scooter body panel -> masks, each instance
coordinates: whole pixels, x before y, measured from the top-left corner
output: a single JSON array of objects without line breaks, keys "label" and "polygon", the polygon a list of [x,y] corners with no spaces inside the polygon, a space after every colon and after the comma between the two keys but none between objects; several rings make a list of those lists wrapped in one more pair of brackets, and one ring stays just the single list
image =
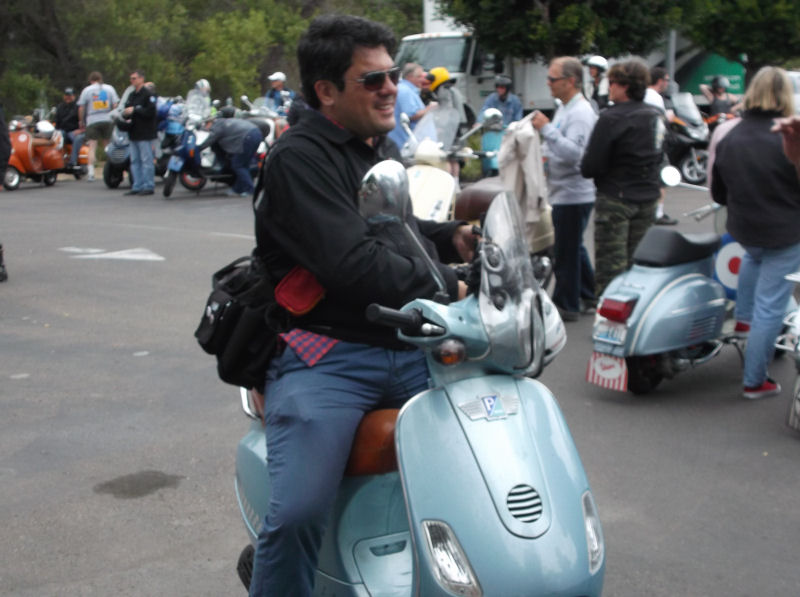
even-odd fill
[{"label": "scooter body panel", "polygon": [[[410,596],[412,572],[412,554],[405,503],[398,473],[394,472],[380,475],[345,477],[338,492],[321,545],[314,593],[354,596]],[[241,440],[237,449],[235,487],[239,509],[251,541],[255,543],[268,508],[271,488],[268,473],[266,444],[264,430],[260,423],[253,422],[249,431]]]},{"label": "scooter body panel", "polygon": [[723,286],[711,277],[713,265],[712,257],[701,261],[666,267],[651,267],[636,265],[613,280],[604,293],[604,297],[613,298],[623,301],[636,298],[636,304],[625,324],[609,322],[598,316],[593,333],[594,351],[620,357],[659,354],[687,347],[720,337],[726,313],[726,296]]},{"label": "scooter body panel", "polygon": [[[435,565],[423,527],[424,521],[443,521],[452,529],[478,579],[483,595],[600,595],[603,586],[604,563],[591,575],[581,499],[590,488],[573,441],[555,399],[543,385],[531,379],[489,376],[464,380],[420,394],[407,403],[399,416],[396,432],[397,451],[417,560],[413,595],[452,596],[436,579]],[[526,520],[514,508],[513,492],[528,487],[541,508]]]}]

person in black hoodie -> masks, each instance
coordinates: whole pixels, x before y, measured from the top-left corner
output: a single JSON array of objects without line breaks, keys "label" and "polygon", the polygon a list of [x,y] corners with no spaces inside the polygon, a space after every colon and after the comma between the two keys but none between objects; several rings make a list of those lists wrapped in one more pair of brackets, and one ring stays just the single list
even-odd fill
[{"label": "person in black hoodie", "polygon": [[727,206],[727,230],[745,249],[739,272],[735,314],[737,322],[736,331],[747,335],[743,375],[743,396],[748,399],[757,399],[777,395],[781,390],[780,385],[768,376],[768,366],[794,284],[783,277],[800,269],[800,184],[796,167],[784,152],[781,136],[771,130],[776,118],[791,116],[794,112],[793,87],[785,72],[778,67],[762,67],[751,82],[744,97],[744,113],[740,122],[731,128],[717,144],[712,170],[711,192],[714,201]]},{"label": "person in black hoodie", "polygon": [[586,178],[593,178],[597,189],[595,208],[595,271],[596,297],[600,296],[610,281],[631,266],[633,252],[649,227],[653,224],[658,200],[660,196],[660,172],[666,128],[658,110],[643,101],[649,81],[648,67],[638,59],[612,65],[608,73],[609,99],[614,104],[602,111],[590,137],[581,165],[581,174]]},{"label": "person in black hoodie", "polygon": [[130,121],[127,127],[130,139],[131,159],[131,173],[133,180],[132,188],[125,195],[152,195],[154,191],[154,164],[153,141],[157,136],[157,130],[156,97],[145,84],[145,75],[140,69],[131,73],[130,80],[135,89],[129,96],[122,116]]}]

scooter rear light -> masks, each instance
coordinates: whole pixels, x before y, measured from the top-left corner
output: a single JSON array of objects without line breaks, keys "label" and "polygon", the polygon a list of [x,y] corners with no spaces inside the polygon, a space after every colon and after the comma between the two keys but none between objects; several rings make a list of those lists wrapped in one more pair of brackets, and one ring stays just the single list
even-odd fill
[{"label": "scooter rear light", "polygon": [[622,300],[610,298],[604,298],[596,313],[607,319],[621,323],[625,323],[632,313],[638,299],[634,298],[626,300]]},{"label": "scooter rear light", "polygon": [[476,576],[464,552],[451,528],[445,522],[429,520],[423,521],[422,525],[432,565],[434,575],[438,583],[447,591],[453,594],[465,597],[482,597],[483,593]]}]

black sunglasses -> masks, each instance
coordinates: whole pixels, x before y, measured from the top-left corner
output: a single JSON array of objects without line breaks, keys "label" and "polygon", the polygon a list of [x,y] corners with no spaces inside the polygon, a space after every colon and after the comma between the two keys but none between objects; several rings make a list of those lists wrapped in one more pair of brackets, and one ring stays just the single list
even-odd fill
[{"label": "black sunglasses", "polygon": [[563,76],[557,77],[547,76],[547,80],[551,83],[568,78],[569,77]]},{"label": "black sunglasses", "polygon": [[355,79],[356,82],[361,83],[366,90],[371,91],[377,91],[381,89],[385,83],[387,75],[393,84],[397,84],[400,77],[400,67],[394,67],[384,71],[371,71],[364,74],[361,78]]}]

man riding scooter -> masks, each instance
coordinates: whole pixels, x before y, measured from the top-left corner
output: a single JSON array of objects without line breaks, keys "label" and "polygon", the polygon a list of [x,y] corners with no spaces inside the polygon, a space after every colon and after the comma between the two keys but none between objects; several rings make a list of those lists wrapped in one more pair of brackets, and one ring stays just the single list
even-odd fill
[{"label": "man riding scooter", "polygon": [[[265,418],[269,463],[270,505],[259,537],[250,589],[251,596],[282,595],[311,596],[317,559],[327,515],[343,475],[356,428],[366,412],[382,405],[397,406],[427,386],[428,371],[423,353],[398,340],[393,330],[365,321],[365,307],[374,302],[397,308],[414,298],[435,296],[439,289],[422,259],[412,259],[404,239],[389,235],[386,227],[370,226],[357,210],[357,194],[362,178],[371,166],[389,155],[400,159],[395,146],[386,143],[385,135],[395,127],[394,108],[399,71],[393,65],[395,39],[389,28],[359,17],[328,15],[316,18],[298,43],[298,59],[304,96],[312,109],[300,111],[297,123],[279,138],[265,165],[263,194],[256,199],[256,254],[267,265],[269,276],[277,285],[276,300],[296,316],[296,327],[284,335],[286,349],[271,364],[261,410]],[[474,240],[470,227],[457,222],[437,223],[409,219],[432,259],[440,254],[445,262],[470,257]],[[449,299],[466,297],[467,288],[450,268],[440,263],[436,267],[445,281]]]}]

